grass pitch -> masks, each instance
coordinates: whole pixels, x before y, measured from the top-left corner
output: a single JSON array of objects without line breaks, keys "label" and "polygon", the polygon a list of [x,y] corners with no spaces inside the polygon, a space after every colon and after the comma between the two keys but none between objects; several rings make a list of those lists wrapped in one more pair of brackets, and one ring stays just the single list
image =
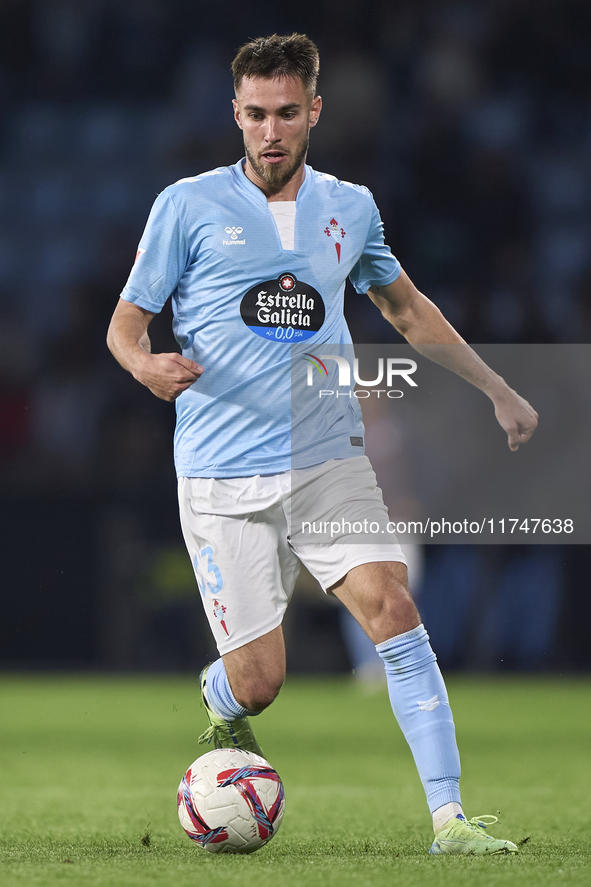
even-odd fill
[{"label": "grass pitch", "polygon": [[98,887],[227,887],[308,887],[420,885],[544,887],[551,884],[589,885],[591,881],[590,795],[591,780],[591,680],[567,678],[453,678],[448,681],[463,761],[463,800],[468,815],[502,812],[497,833],[523,843],[519,857],[475,858],[429,857],[430,821],[410,753],[394,721],[385,691],[367,697],[348,679],[289,680],[276,703],[257,722],[257,734],[266,753],[285,781],[287,811],[278,837],[253,856],[213,856],[196,848],[179,827],[175,799],[179,779],[200,750],[195,739],[206,723],[197,703],[196,681],[184,679],[4,676],[0,681],[0,883],[3,887],[64,885]]}]

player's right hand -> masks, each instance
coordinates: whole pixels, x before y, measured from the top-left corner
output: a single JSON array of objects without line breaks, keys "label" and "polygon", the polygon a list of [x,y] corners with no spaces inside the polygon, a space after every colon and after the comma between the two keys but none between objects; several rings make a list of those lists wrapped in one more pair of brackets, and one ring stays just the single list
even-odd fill
[{"label": "player's right hand", "polygon": [[141,365],[134,374],[135,378],[147,387],[154,394],[159,398],[170,402],[174,401],[180,394],[194,384],[205,370],[200,365],[178,353],[164,353],[156,354],[146,353]]}]

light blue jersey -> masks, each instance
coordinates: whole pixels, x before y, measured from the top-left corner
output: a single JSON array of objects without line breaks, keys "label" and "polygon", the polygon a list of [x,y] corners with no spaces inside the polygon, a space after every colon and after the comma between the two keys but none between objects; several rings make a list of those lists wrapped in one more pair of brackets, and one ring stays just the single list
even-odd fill
[{"label": "light blue jersey", "polygon": [[[179,477],[231,477],[278,473],[294,467],[308,467],[330,459],[363,455],[363,428],[359,403],[353,398],[303,399],[309,365],[304,356],[321,354],[323,345],[350,347],[351,337],[343,313],[344,285],[348,276],[358,293],[365,293],[372,284],[385,285],[397,279],[401,267],[384,243],[382,222],[369,190],[306,168],[305,179],[297,194],[294,250],[284,250],[264,193],[245,176],[242,162],[169,185],[156,199],[139,246],[138,256],[121,298],[157,314],[172,295],[175,335],[184,355],[206,368],[202,376],[176,400],[175,466]],[[300,394],[293,398],[292,375]]]}]

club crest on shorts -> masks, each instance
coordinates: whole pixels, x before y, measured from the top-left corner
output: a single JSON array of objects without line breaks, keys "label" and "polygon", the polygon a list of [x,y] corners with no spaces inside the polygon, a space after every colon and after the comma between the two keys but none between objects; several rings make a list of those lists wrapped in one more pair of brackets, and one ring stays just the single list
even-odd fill
[{"label": "club crest on shorts", "polygon": [[216,619],[218,619],[225,633],[229,636],[229,632],[225,620],[225,615],[227,608],[224,606],[216,599],[214,601],[213,612]]},{"label": "club crest on shorts", "polygon": [[335,243],[335,247],[337,255],[338,263],[340,263],[341,253],[341,241],[344,237],[346,233],[343,228],[339,226],[337,221],[334,217],[324,231],[325,234],[333,239]]}]

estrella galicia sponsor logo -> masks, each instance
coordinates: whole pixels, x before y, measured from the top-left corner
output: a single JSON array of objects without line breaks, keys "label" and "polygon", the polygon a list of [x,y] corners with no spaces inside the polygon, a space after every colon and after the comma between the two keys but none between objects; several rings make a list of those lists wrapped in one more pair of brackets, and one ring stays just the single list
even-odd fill
[{"label": "estrella galicia sponsor logo", "polygon": [[247,242],[245,238],[239,240],[239,235],[243,233],[243,228],[239,226],[229,226],[224,229],[226,234],[230,237],[230,240],[223,239],[222,242],[224,246],[233,245],[243,245]]},{"label": "estrella galicia sponsor logo", "polygon": [[288,343],[307,340],[321,328],[325,318],[325,307],[322,297],[314,287],[301,281],[292,272],[284,272],[276,279],[260,283],[251,288],[242,298],[240,310],[243,321],[253,333],[270,340]]}]

